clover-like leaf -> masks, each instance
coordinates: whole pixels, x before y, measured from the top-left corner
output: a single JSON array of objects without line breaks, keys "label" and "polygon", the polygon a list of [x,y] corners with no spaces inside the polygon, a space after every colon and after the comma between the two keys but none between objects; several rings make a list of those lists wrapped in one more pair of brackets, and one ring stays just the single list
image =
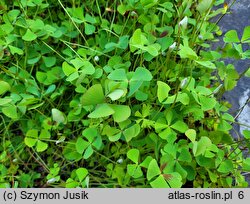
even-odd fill
[{"label": "clover-like leaf", "polygon": [[12,119],[16,119],[18,118],[17,107],[15,105],[11,104],[10,104],[7,106],[2,108],[2,110],[3,114],[4,114],[8,117]]},{"label": "clover-like leaf", "polygon": [[88,174],[88,170],[85,168],[79,168],[76,170],[76,174],[80,182],[82,182],[84,179],[84,177],[85,179]]},{"label": "clover-like leaf", "polygon": [[218,169],[219,172],[224,173],[228,173],[232,171],[233,171],[234,166],[233,168],[233,162],[230,160],[226,160],[224,161],[220,164],[220,165]]},{"label": "clover-like leaf", "polygon": [[141,167],[136,164],[128,164],[127,167],[128,174],[134,178],[140,178],[143,174],[142,169],[141,171]]},{"label": "clover-like leaf", "polygon": [[105,98],[103,91],[102,86],[101,84],[96,84],[92,86],[85,92],[86,93],[82,96],[81,101],[82,105],[86,106],[90,105],[94,105],[103,103]]},{"label": "clover-like leaf", "polygon": [[71,74],[76,72],[77,70],[77,69],[70,65],[66,62],[63,62],[62,67],[62,69],[65,75],[67,76],[71,75]]},{"label": "clover-like leaf", "polygon": [[123,133],[126,140],[128,142],[135,137],[140,133],[140,125],[138,124],[136,124],[124,130]]},{"label": "clover-like leaf", "polygon": [[10,85],[8,85],[10,84],[4,81],[0,81],[0,95],[4,94],[5,93],[11,89]]},{"label": "clover-like leaf", "polygon": [[38,36],[29,29],[28,28],[24,36],[22,36],[22,39],[26,41],[32,41],[36,39],[37,37]]},{"label": "clover-like leaf", "polygon": [[250,42],[250,26],[246,26],[244,29],[243,34],[241,40],[242,42],[246,42],[246,43]]},{"label": "clover-like leaf", "polygon": [[212,144],[211,140],[207,137],[203,136],[198,142],[196,140],[193,144],[193,152],[195,157],[200,156],[198,155],[203,155],[208,147],[210,147]]},{"label": "clover-like leaf", "polygon": [[193,129],[188,129],[185,133],[186,136],[193,142],[195,142],[196,136],[196,131]]},{"label": "clover-like leaf", "polygon": [[161,173],[161,172],[156,160],[154,158],[149,164],[147,172],[147,180],[149,180],[149,181]]},{"label": "clover-like leaf", "polygon": [[109,116],[115,113],[114,109],[112,108],[111,107],[111,106],[105,103],[101,104],[97,105],[97,106],[94,111],[89,114],[88,117],[91,118],[100,118]]},{"label": "clover-like leaf", "polygon": [[122,122],[126,120],[130,117],[131,113],[131,110],[129,106],[123,105],[119,105],[111,104],[113,105],[108,105],[114,110],[113,117],[115,122]]},{"label": "clover-like leaf", "polygon": [[143,67],[138,67],[137,69],[136,67],[135,74],[134,72],[132,79],[131,77],[131,81],[148,81],[152,80],[152,76],[151,72],[147,69]]},{"label": "clover-like leaf", "polygon": [[67,119],[64,113],[59,110],[55,108],[53,108],[52,111],[52,117],[53,121],[57,122],[58,124],[63,123],[61,124],[65,124],[67,123]]},{"label": "clover-like leaf", "polygon": [[113,101],[120,99],[124,94],[126,92],[122,89],[115,89],[115,90],[108,94],[107,96]]},{"label": "clover-like leaf", "polygon": [[29,147],[31,147],[35,146],[36,143],[38,138],[38,130],[34,129],[29,130],[26,134],[25,140],[24,140],[26,145]]},{"label": "clover-like leaf", "polygon": [[237,31],[235,30],[231,30],[229,31],[225,34],[224,39],[223,37],[224,42],[229,43],[235,43],[240,42],[239,38],[238,37]]},{"label": "clover-like leaf", "polygon": [[140,154],[138,149],[130,149],[127,153],[127,157],[132,161],[137,164],[138,164],[139,157],[139,153]]},{"label": "clover-like leaf", "polygon": [[158,85],[157,94],[158,99],[160,102],[161,104],[166,98],[167,100],[168,94],[169,92],[171,88],[170,89],[169,85],[161,81],[157,81],[157,87]]}]

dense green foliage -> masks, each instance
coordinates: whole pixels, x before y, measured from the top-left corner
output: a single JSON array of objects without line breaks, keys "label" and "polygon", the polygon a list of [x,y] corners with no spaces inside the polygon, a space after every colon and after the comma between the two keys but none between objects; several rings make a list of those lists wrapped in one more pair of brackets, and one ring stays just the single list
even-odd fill
[{"label": "dense green foliage", "polygon": [[[250,158],[243,158],[243,150],[248,151],[250,135],[250,131],[244,131],[244,136],[234,141],[230,134],[235,118],[227,112],[231,105],[221,99],[223,93],[234,88],[239,78],[244,75],[250,75],[249,70],[239,75],[232,64],[224,64],[224,58],[250,59],[250,50],[244,50],[243,44],[250,44],[250,26],[246,27],[241,37],[233,30],[224,34],[224,46],[213,51],[210,44],[222,34],[217,23],[229,10],[223,0],[139,0],[115,1],[92,0],[88,1],[74,0],[0,0],[0,123],[0,187],[164,187],[244,187],[248,185],[242,173],[250,171]],[[210,20],[215,17],[219,18],[216,23]]]}]

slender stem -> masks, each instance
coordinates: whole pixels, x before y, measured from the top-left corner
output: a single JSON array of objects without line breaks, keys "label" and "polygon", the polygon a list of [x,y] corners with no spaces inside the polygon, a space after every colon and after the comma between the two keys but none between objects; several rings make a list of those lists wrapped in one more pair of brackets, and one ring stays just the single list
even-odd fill
[{"label": "slender stem", "polygon": [[66,8],[65,8],[60,0],[58,0],[59,3],[65,12],[69,17],[75,27],[81,36],[84,40],[87,46],[88,46],[88,43],[86,39],[81,31],[74,21],[70,14],[68,12]]}]

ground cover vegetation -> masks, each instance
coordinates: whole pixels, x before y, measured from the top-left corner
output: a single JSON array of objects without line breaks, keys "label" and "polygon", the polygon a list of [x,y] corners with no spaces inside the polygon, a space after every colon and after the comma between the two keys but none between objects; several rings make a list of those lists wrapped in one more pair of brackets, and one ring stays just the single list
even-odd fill
[{"label": "ground cover vegetation", "polygon": [[[250,26],[246,26],[241,37],[232,29],[223,35],[217,23],[230,12],[230,5],[222,0],[107,0],[91,0],[87,1],[75,0],[0,0],[0,162],[0,187],[174,187],[248,187],[244,175],[250,171],[250,159],[243,156],[244,151],[248,152],[249,146],[250,131],[246,130],[234,140],[231,135],[236,118],[228,113],[230,104],[222,99],[223,93],[234,88],[241,77],[250,75],[249,69],[239,74],[233,65],[224,63],[226,58],[234,58],[240,60],[250,58],[250,52],[247,48],[250,42]],[[220,35],[225,43],[221,47],[213,50],[210,43],[217,41]]]}]

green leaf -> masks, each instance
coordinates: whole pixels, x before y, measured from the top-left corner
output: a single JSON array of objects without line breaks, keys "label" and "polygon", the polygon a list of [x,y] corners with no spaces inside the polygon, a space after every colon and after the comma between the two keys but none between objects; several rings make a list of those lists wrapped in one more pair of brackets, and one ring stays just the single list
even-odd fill
[{"label": "green leaf", "polygon": [[98,134],[98,132],[96,128],[87,128],[83,130],[82,135],[87,138],[90,143],[91,143],[95,140],[94,139]]},{"label": "green leaf", "polygon": [[168,49],[173,43],[173,38],[165,36],[166,37],[160,38],[158,38],[157,41],[161,46],[162,51],[164,51]]},{"label": "green leaf", "polygon": [[32,41],[36,39],[37,37],[38,36],[29,29],[28,28],[24,36],[22,36],[22,39],[26,41]]},{"label": "green leaf", "polygon": [[171,124],[171,128],[172,128],[182,133],[184,133],[188,128],[188,126],[186,125],[187,124],[182,121],[179,121],[175,122],[172,126]]},{"label": "green leaf", "polygon": [[36,146],[37,153],[38,152],[43,152],[44,151],[48,148],[48,144],[42,141],[38,140]]},{"label": "green leaf", "polygon": [[114,110],[114,112],[113,117],[115,122],[122,122],[126,120],[130,117],[131,113],[131,110],[129,106],[123,105],[117,105],[113,104],[109,106]]},{"label": "green leaf", "polygon": [[138,149],[130,149],[127,153],[127,157],[132,161],[137,164],[138,164],[139,156],[140,153]]},{"label": "green leaf", "polygon": [[130,85],[129,92],[127,96],[127,97],[131,97],[134,93],[136,93],[143,83],[143,81],[131,81],[129,85]]},{"label": "green leaf", "polygon": [[26,136],[24,140],[25,144],[29,147],[31,147],[35,146],[35,145],[38,140],[38,130],[34,129],[30,129],[32,130],[28,130],[26,134]]},{"label": "green leaf", "polygon": [[158,3],[158,0],[140,0],[141,5],[142,3],[143,8],[144,8],[148,9],[152,7]]},{"label": "green leaf", "polygon": [[66,181],[65,187],[68,188],[74,188],[78,186],[79,185],[77,181],[75,181],[71,178],[68,178]]},{"label": "green leaf", "polygon": [[113,101],[120,99],[124,94],[126,92],[122,89],[115,89],[115,90],[108,94],[107,96],[110,98],[111,98],[112,102]]},{"label": "green leaf", "polygon": [[153,158],[151,156],[147,156],[144,160],[144,161],[140,163],[140,166],[145,168],[149,168],[148,167]]},{"label": "green leaf", "polygon": [[248,140],[249,138],[250,140],[250,130],[243,130],[243,134],[244,138]]},{"label": "green leaf", "polygon": [[88,75],[91,75],[95,73],[95,69],[93,65],[93,64],[88,61],[83,61],[83,66],[81,72]]},{"label": "green leaf", "polygon": [[51,136],[49,131],[45,129],[42,129],[40,135],[39,134],[39,139],[49,139],[50,137]]},{"label": "green leaf", "polygon": [[171,189],[172,188],[180,188],[182,185],[182,178],[180,174],[176,172],[175,172],[168,174],[169,179],[167,179],[168,183]]},{"label": "green leaf", "polygon": [[154,188],[169,188],[169,186],[165,179],[163,175],[161,175],[157,177],[154,181],[150,182],[150,185]]},{"label": "green leaf", "polygon": [[170,90],[171,89],[169,85],[161,81],[157,81],[157,85],[158,87],[157,92],[157,96],[160,103],[162,103],[168,96],[168,94]]},{"label": "green leaf", "polygon": [[196,138],[196,131],[193,129],[188,129],[185,133],[185,134],[191,141],[192,142],[194,143]]},{"label": "green leaf", "polygon": [[42,57],[44,62],[46,66],[47,67],[51,67],[55,65],[56,63],[56,57],[46,57],[44,56]]},{"label": "green leaf", "polygon": [[21,55],[25,54],[24,53],[23,50],[17,47],[15,47],[11,45],[8,46],[12,55],[16,54]]},{"label": "green leaf", "polygon": [[86,75],[91,75],[95,73],[95,69],[93,65],[93,64],[86,60],[80,58],[76,58],[70,61],[78,71],[81,67],[81,73],[88,74]]},{"label": "green leaf", "polygon": [[2,108],[2,112],[8,117],[13,119],[17,119],[18,117],[17,111],[17,107],[14,105],[10,104],[9,106]]},{"label": "green leaf", "polygon": [[222,119],[227,120],[225,121],[235,122],[235,120],[233,116],[227,113],[225,113],[222,115]]},{"label": "green leaf", "polygon": [[210,61],[200,61],[196,60],[195,62],[207,68],[212,69],[216,69],[216,68],[215,64]]},{"label": "green leaf", "polygon": [[73,81],[79,78],[79,73],[77,72],[72,73],[68,78],[67,76],[66,81],[72,82]]},{"label": "green leaf", "polygon": [[123,133],[126,140],[128,142],[133,138],[137,136],[140,132],[140,125],[138,124],[136,124],[132,126],[126,129],[125,129]]},{"label": "green leaf", "polygon": [[[187,176],[187,172],[179,162],[176,162],[175,167],[175,172],[179,173],[181,176],[181,178],[185,179]],[[179,185],[183,185],[182,184],[181,180],[183,179],[180,180],[181,184]],[[176,183],[173,184],[176,185]]]},{"label": "green leaf", "polygon": [[98,104],[103,103],[105,98],[101,84],[96,84],[92,86],[85,92],[86,93],[82,96],[81,101],[82,105],[86,106],[90,105],[94,105]]},{"label": "green leaf", "polygon": [[223,37],[224,42],[229,43],[235,43],[240,42],[239,38],[238,37],[237,31],[235,30],[231,30],[229,31],[225,34],[224,39]]},{"label": "green leaf", "polygon": [[11,102],[13,100],[9,98],[0,98],[0,106],[2,106]]},{"label": "green leaf", "polygon": [[83,156],[84,159],[88,159],[94,152],[94,151],[91,145],[89,146],[88,147],[85,151],[84,155]]},{"label": "green leaf", "polygon": [[214,98],[207,97],[202,95],[199,95],[200,105],[201,103],[201,108],[203,111],[207,111],[213,109],[215,107],[216,103],[216,99]]},{"label": "green leaf", "polygon": [[142,32],[141,29],[136,29],[133,34],[131,38],[130,39],[129,44],[131,52],[133,52],[139,48],[139,49],[143,49],[145,44],[149,43],[148,42],[147,38],[145,36]]},{"label": "green leaf", "polygon": [[53,108],[52,111],[52,117],[53,121],[57,122],[58,124],[63,123],[61,124],[65,124],[67,123],[67,119],[64,113],[59,110],[55,108]]},{"label": "green leaf", "polygon": [[80,154],[82,154],[86,148],[90,145],[89,142],[86,141],[80,137],[78,137],[77,141],[75,145],[76,145],[76,151]]},{"label": "green leaf", "polygon": [[243,34],[241,40],[241,42],[248,41],[250,38],[250,26],[246,26],[244,29]]},{"label": "green leaf", "polygon": [[108,79],[122,81],[127,80],[126,72],[125,69],[115,69],[115,70],[111,72],[108,76]]},{"label": "green leaf", "polygon": [[231,160],[227,160],[223,161],[220,165],[218,169],[219,172],[224,173],[228,173],[233,171],[233,164]]},{"label": "green leaf", "polygon": [[219,176],[215,173],[213,173],[213,172],[208,170],[209,177],[210,179],[213,183],[217,182],[217,180]]},{"label": "green leaf", "polygon": [[127,10],[128,10],[126,5],[120,4],[117,9],[120,14],[123,15],[125,14]]},{"label": "green leaf", "polygon": [[92,144],[92,146],[96,148],[98,150],[100,150],[102,146],[103,142],[102,144],[102,139],[99,135],[98,138],[97,136],[95,140]]},{"label": "green leaf", "polygon": [[45,92],[44,95],[47,95],[53,93],[56,88],[56,85],[52,84],[52,86],[51,84]]},{"label": "green leaf", "polygon": [[158,51],[160,50],[161,46],[159,44],[155,43],[156,44],[149,45],[146,47],[145,48],[146,51],[151,55],[155,57],[159,54]]},{"label": "green leaf", "polygon": [[196,140],[193,144],[193,152],[195,157],[200,156],[198,155],[203,155],[206,151],[206,149],[212,145],[212,144],[211,140],[207,137],[203,136],[197,143]]},{"label": "green leaf", "polygon": [[38,130],[34,129],[30,129],[32,130],[28,130],[26,134],[26,137],[38,138]]},{"label": "green leaf", "polygon": [[246,77],[250,77],[250,69],[249,67],[245,74]]},{"label": "green leaf", "polygon": [[65,145],[63,149],[63,155],[67,160],[74,161],[80,161],[78,160],[82,159],[82,155],[77,152],[75,146],[75,144],[73,143],[69,143]]},{"label": "green leaf", "polygon": [[189,94],[183,93],[179,93],[177,97],[177,100],[175,101],[180,101],[182,104],[187,105],[189,104],[190,100],[189,96],[187,95]]},{"label": "green leaf", "polygon": [[243,164],[242,167],[243,171],[250,172],[250,158],[247,158],[243,160]]},{"label": "green leaf", "polygon": [[10,85],[6,82],[4,81],[0,81],[0,95],[4,94],[5,93],[11,89]]},{"label": "green leaf", "polygon": [[28,147],[32,147],[35,146],[35,145],[38,140],[36,139],[35,139],[29,137],[25,137],[24,141],[25,143]]},{"label": "green leaf", "polygon": [[85,29],[84,27],[85,33],[86,35],[90,35],[94,33],[95,31],[95,26],[88,23],[85,23]]},{"label": "green leaf", "polygon": [[85,168],[79,168],[76,170],[76,174],[80,182],[82,182],[84,178],[88,175],[88,170]]},{"label": "green leaf", "polygon": [[197,9],[202,16],[205,12],[207,12],[208,9],[211,8],[213,1],[214,0],[203,0],[197,5]]},{"label": "green leaf", "polygon": [[149,180],[149,181],[153,178],[160,174],[161,172],[156,160],[154,158],[149,164],[147,172],[147,180]]},{"label": "green leaf", "polygon": [[186,46],[180,45],[180,51],[177,53],[181,56],[180,57],[184,59],[184,58],[188,58],[191,59],[196,60],[198,57],[196,53],[196,52],[193,51],[190,47]]},{"label": "green leaf", "polygon": [[44,82],[47,78],[47,74],[43,72],[38,71],[36,72],[36,76],[37,80],[41,83],[45,83]]},{"label": "green leaf", "polygon": [[121,36],[119,39],[119,41],[117,45],[117,47],[124,50],[128,47],[129,37],[128,35],[124,35],[126,36]]},{"label": "green leaf", "polygon": [[140,67],[136,68],[135,72],[132,78],[131,77],[131,81],[151,81],[153,77],[152,76],[151,72],[145,68],[143,67]]},{"label": "green leaf", "polygon": [[80,58],[77,58],[73,59],[69,62],[72,63],[77,70],[82,67],[84,66],[84,60]]},{"label": "green leaf", "polygon": [[93,24],[97,23],[97,19],[96,21],[95,16],[92,16],[87,13],[85,16],[85,20],[88,22]]},{"label": "green leaf", "polygon": [[128,164],[127,166],[127,170],[128,174],[134,178],[141,178],[139,177],[143,176],[143,171],[142,173],[141,167],[135,164]]},{"label": "green leaf", "polygon": [[99,104],[95,109],[95,110],[88,115],[89,118],[97,118],[106,117],[115,113],[115,112],[108,104],[104,103],[103,104]]},{"label": "green leaf", "polygon": [[192,160],[192,157],[190,151],[189,153],[189,149],[185,148],[181,148],[180,150],[180,154],[178,158],[178,161],[189,162],[193,161]]},{"label": "green leaf", "polygon": [[63,62],[62,67],[63,71],[66,76],[68,76],[77,71],[77,70],[66,62]]}]

